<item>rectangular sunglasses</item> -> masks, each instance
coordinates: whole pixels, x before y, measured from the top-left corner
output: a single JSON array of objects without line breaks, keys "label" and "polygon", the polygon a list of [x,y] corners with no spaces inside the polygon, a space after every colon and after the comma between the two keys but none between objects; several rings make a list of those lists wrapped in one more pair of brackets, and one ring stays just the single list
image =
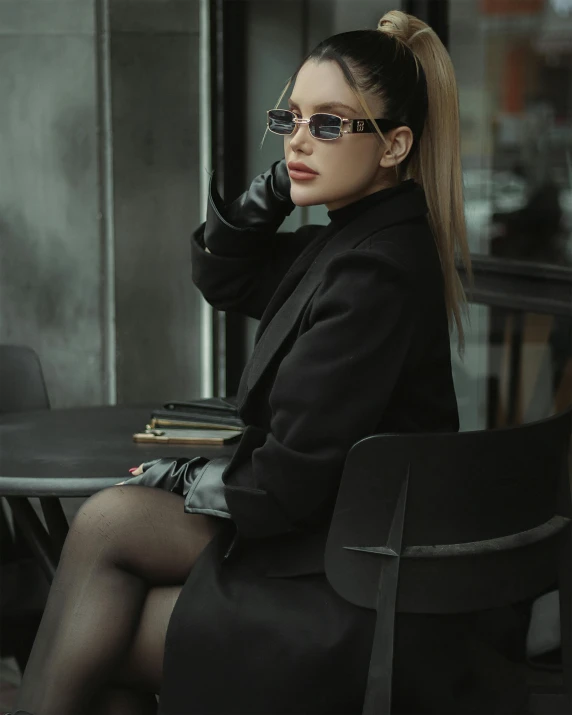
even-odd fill
[{"label": "rectangular sunglasses", "polygon": [[[311,115],[309,119],[298,118],[294,113],[288,110],[272,109],[267,111],[267,122],[268,130],[278,135],[291,135],[299,124],[307,124],[311,135],[318,139],[327,140],[334,140],[339,138],[344,134],[357,134],[372,133],[377,130],[369,119],[346,119],[334,114],[318,113]],[[382,118],[374,119],[382,132],[405,124],[404,123]],[[348,129],[343,129],[344,125]]]}]

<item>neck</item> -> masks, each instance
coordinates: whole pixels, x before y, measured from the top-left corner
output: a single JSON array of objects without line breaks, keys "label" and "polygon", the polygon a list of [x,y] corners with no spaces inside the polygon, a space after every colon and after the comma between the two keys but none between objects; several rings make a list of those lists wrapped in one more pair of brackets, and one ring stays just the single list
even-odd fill
[{"label": "neck", "polygon": [[360,192],[342,199],[325,204],[328,211],[334,211],[349,205],[365,197],[378,192],[384,189],[391,188],[398,185],[399,182],[395,181],[393,183],[389,182],[386,182],[381,185],[380,184],[376,184],[370,187],[364,192]]}]

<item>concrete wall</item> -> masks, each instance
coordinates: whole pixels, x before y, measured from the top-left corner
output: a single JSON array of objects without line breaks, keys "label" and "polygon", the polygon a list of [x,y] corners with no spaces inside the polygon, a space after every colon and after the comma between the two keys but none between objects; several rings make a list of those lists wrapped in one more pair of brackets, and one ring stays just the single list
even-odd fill
[{"label": "concrete wall", "polygon": [[199,295],[190,278],[190,233],[199,223],[199,188],[198,79],[199,3],[195,0],[141,2],[113,0],[110,13],[113,152],[115,275],[117,354],[117,389],[119,402],[162,401],[199,395]]},{"label": "concrete wall", "polygon": [[0,342],[32,345],[41,357],[53,405],[95,404],[104,401],[106,391],[103,356],[104,326],[102,322],[102,251],[99,224],[96,70],[94,44],[94,10],[92,0],[23,2],[0,1],[0,95],[3,99],[0,124]]},{"label": "concrete wall", "polygon": [[190,282],[189,234],[198,221],[198,1],[194,0],[0,0],[0,150],[0,343],[30,344],[41,358],[53,407],[114,402],[147,402],[194,395],[199,393],[199,295]]}]

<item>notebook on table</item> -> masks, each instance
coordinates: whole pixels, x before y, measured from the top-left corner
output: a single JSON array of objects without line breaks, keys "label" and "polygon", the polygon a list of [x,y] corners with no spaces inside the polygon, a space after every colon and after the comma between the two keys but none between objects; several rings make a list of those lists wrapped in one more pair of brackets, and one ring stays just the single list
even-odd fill
[{"label": "notebook on table", "polygon": [[165,403],[161,409],[152,410],[150,428],[161,428],[184,427],[196,429],[201,428],[226,430],[243,430],[245,426],[238,414],[234,397],[224,398],[215,397],[191,401],[173,401]]},{"label": "notebook on table", "polygon": [[214,397],[188,401],[171,401],[152,411],[150,421],[144,430],[133,435],[134,441],[143,443],[217,445],[231,444],[239,439],[245,427],[236,407],[236,398],[232,397],[222,398]]},{"label": "notebook on table", "polygon": [[242,431],[198,429],[176,428],[174,429],[151,429],[133,435],[133,441],[142,443],[163,444],[198,445],[222,445],[231,444],[238,440],[242,435]]}]

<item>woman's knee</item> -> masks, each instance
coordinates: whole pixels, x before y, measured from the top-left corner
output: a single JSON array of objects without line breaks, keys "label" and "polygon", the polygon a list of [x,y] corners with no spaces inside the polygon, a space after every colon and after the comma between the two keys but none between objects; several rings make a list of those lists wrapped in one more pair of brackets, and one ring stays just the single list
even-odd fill
[{"label": "woman's knee", "polygon": [[91,532],[102,535],[106,539],[111,540],[121,528],[122,522],[131,521],[133,517],[133,493],[129,494],[125,488],[110,487],[99,491],[92,495],[81,504],[70,525],[70,532],[77,532],[84,535]]},{"label": "woman's knee", "polygon": [[139,531],[137,526],[146,519],[140,508],[141,490],[152,492],[153,488],[141,487],[129,490],[122,487],[109,487],[93,494],[81,504],[72,521],[62,554],[62,557],[77,551],[81,552],[84,560],[93,559],[115,562],[118,556],[126,550],[132,552],[133,548],[130,544],[134,541],[133,531]]},{"label": "woman's knee", "polygon": [[137,485],[111,487],[98,492],[85,501],[77,512],[70,528],[69,540],[96,549],[98,558],[110,560],[116,565],[147,579],[153,584],[182,582],[201,552],[217,532],[220,520],[212,517],[184,513],[184,497],[160,489]]}]

